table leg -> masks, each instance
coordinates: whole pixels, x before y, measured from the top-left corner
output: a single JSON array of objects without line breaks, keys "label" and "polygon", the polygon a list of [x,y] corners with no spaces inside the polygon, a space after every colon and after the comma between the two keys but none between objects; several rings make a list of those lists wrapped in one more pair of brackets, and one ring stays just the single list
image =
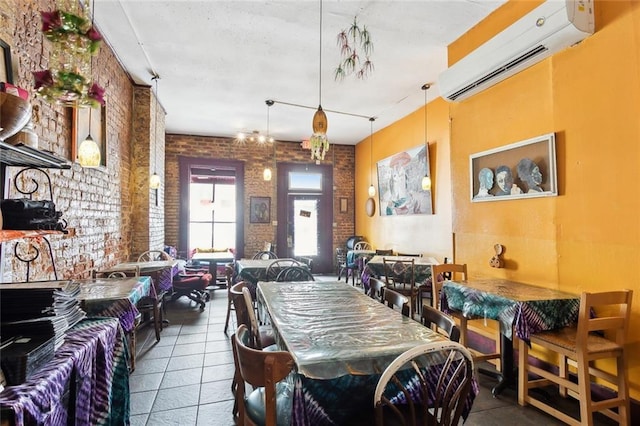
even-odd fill
[{"label": "table leg", "polygon": [[502,346],[501,357],[501,363],[502,373],[496,386],[492,390],[492,394],[494,397],[499,395],[506,387],[516,383],[516,374],[514,373],[513,350],[513,341],[505,336],[504,334],[501,334],[501,342]]}]

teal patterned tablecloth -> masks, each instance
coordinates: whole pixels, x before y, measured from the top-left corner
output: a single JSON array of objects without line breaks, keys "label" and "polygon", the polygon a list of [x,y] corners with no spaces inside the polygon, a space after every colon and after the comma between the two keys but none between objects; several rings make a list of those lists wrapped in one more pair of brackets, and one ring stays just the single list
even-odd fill
[{"label": "teal patterned tablecloth", "polygon": [[511,340],[514,328],[517,337],[529,343],[529,335],[542,331],[561,328],[576,322],[578,315],[580,299],[578,295],[553,289],[534,286],[502,279],[488,279],[469,281],[445,281],[442,288],[441,299],[443,310],[451,309],[462,312],[465,317],[472,318],[485,318],[498,320],[501,327],[501,333]]}]

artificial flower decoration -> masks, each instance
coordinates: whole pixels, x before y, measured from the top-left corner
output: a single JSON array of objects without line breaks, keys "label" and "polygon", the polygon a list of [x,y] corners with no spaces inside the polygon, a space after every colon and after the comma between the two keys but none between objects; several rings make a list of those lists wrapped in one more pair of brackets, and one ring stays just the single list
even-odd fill
[{"label": "artificial flower decoration", "polygon": [[89,6],[87,2],[77,6],[75,10],[58,10],[41,13],[43,35],[53,44],[49,60],[50,69],[33,72],[34,78],[34,85],[37,95],[48,101],[72,107],[96,107],[104,104],[104,89],[96,83],[91,81],[91,56],[98,52],[102,37],[87,17],[89,13]]},{"label": "artificial flower decoration", "polygon": [[329,148],[329,141],[326,134],[322,133],[314,133],[309,140],[309,143],[311,151],[311,159],[318,161],[324,160],[326,154]]}]

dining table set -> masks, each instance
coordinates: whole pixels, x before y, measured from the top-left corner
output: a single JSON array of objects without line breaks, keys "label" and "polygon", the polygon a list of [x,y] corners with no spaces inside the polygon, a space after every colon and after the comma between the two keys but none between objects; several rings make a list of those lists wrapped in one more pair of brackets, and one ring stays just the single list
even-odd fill
[{"label": "dining table set", "polygon": [[[446,337],[367,296],[358,289],[344,282],[336,281],[314,281],[310,282],[258,282],[258,305],[264,309],[273,328],[278,347],[291,353],[296,365],[295,372],[287,379],[293,388],[290,425],[374,424],[372,405],[376,385],[382,372],[398,355],[419,344],[431,342],[446,341]],[[468,414],[478,390],[477,384],[474,380],[472,391],[465,403],[464,418]]]}]

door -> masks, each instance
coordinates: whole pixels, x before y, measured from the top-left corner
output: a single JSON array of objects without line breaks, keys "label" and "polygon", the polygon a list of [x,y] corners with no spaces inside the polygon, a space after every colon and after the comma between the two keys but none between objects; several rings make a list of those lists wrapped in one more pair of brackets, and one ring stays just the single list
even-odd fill
[{"label": "door", "polygon": [[332,225],[333,198],[332,181],[332,167],[328,166],[296,164],[278,164],[278,223],[277,240],[278,255],[282,257],[301,258],[309,258],[313,261],[313,273],[327,273],[332,271],[333,262],[332,247],[333,232]]}]

